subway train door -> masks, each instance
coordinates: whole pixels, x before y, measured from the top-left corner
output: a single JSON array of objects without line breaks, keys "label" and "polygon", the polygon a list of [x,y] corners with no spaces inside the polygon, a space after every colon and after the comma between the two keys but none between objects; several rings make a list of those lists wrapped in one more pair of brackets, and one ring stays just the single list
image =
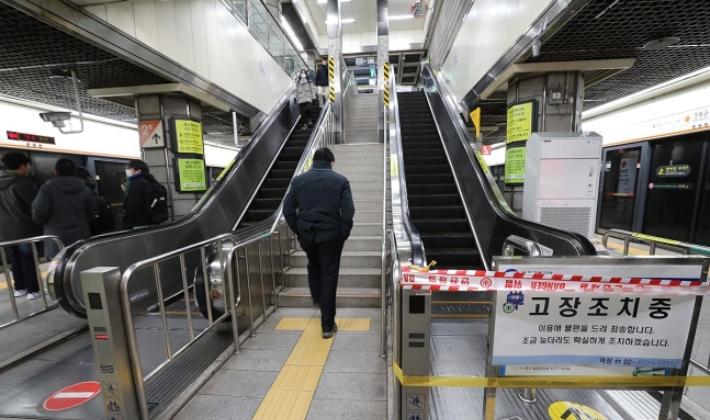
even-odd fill
[{"label": "subway train door", "polygon": [[129,160],[115,159],[111,159],[91,158],[88,169],[94,174],[97,185],[97,193],[111,203],[116,222],[113,231],[118,231],[123,230],[123,223],[121,219],[121,209],[124,199],[124,193],[121,188],[121,182],[126,176],[125,171]]}]

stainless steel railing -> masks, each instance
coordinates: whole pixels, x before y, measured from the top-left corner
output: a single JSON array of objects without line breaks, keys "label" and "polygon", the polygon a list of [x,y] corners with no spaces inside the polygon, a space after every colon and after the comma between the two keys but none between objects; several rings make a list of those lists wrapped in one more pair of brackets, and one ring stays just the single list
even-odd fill
[{"label": "stainless steel railing", "polygon": [[642,243],[649,246],[649,255],[656,255],[656,250],[661,249],[685,255],[698,254],[710,256],[710,247],[679,241],[618,229],[610,229],[602,236],[602,244],[608,249],[608,242],[610,238],[614,238],[623,240],[623,255],[629,255],[630,243]]},{"label": "stainless steel railing", "polygon": [[[56,303],[49,305],[47,299],[36,244],[42,241],[49,240],[55,242],[60,250],[64,249],[64,245],[58,237],[50,235],[34,237],[19,240],[0,242],[0,257],[5,275],[5,279],[13,316],[13,320],[0,325],[0,329],[7,327],[57,307]],[[43,309],[22,316],[19,312],[14,292],[12,275],[5,252],[5,248],[23,245],[29,245],[31,246],[35,272],[43,305]]]}]

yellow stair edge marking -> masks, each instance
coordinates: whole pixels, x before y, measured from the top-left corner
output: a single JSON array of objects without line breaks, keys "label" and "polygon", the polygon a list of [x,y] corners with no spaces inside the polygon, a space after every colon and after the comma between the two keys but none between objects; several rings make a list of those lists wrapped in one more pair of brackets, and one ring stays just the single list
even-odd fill
[{"label": "yellow stair edge marking", "polygon": [[271,389],[285,391],[311,391],[315,392],[323,367],[324,366],[305,366],[285,365],[273,384]]},{"label": "yellow stair edge marking", "polygon": [[[4,277],[1,281],[0,279],[0,290],[8,289],[7,288],[7,283]],[[41,274],[43,279],[46,279],[47,275],[47,273],[46,271],[42,271]],[[3,273],[3,277],[4,276],[7,274]]]},{"label": "yellow stair edge marking", "polygon": [[303,420],[306,416],[315,392],[301,391],[285,391],[272,389],[267,394],[252,420]]}]

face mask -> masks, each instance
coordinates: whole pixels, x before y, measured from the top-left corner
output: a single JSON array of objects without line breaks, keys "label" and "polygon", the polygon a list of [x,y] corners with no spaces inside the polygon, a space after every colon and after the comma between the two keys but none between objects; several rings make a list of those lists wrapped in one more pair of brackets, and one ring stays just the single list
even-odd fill
[{"label": "face mask", "polygon": [[133,176],[133,175],[130,169],[126,169],[125,172],[126,176],[129,177]]},{"label": "face mask", "polygon": [[301,74],[301,78],[304,79],[307,77],[305,74]]}]

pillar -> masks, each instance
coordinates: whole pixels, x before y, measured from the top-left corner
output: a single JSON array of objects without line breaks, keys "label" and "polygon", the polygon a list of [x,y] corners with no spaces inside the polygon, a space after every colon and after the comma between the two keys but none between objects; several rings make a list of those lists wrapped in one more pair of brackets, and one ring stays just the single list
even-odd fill
[{"label": "pillar", "polygon": [[334,138],[336,144],[342,144],[343,142],[342,90],[343,92],[341,70],[342,50],[342,41],[341,16],[339,4],[339,0],[327,0],[327,10],[326,17],[328,37],[329,94],[329,99],[332,111],[334,115]]},{"label": "pillar", "polygon": [[388,24],[388,0],[377,0],[377,51],[378,109],[378,142],[384,142],[384,137],[386,130],[386,111],[389,107],[389,79],[393,73],[389,63],[389,47]]},{"label": "pillar", "polygon": [[[538,75],[521,75],[508,83],[507,100],[508,109],[515,105],[529,101],[533,101],[533,123],[532,132],[581,132],[581,119],[583,108],[584,86],[584,76],[582,72],[554,72]],[[511,121],[508,121],[508,141],[506,153],[506,184],[504,195],[509,205],[518,215],[522,215],[523,192],[524,186],[521,178],[514,178],[509,170],[516,164],[511,160],[509,164],[508,157],[517,156],[523,160],[522,164],[524,169],[524,155],[520,149],[524,149],[526,141],[511,142]],[[512,118],[509,111],[508,119]]]},{"label": "pillar", "polygon": [[[171,124],[171,117],[190,119],[202,123],[202,108],[200,103],[188,98],[182,97],[162,95],[146,95],[136,97],[136,110],[139,123],[139,130],[144,130],[141,122],[162,121],[162,132],[156,133],[163,136],[163,144],[157,147],[149,142],[141,146],[143,159],[149,167],[151,174],[167,188],[170,205],[171,220],[176,220],[188,214],[197,202],[203,192],[180,192],[176,171],[174,166],[178,151],[174,151],[170,140],[173,136]],[[193,154],[179,156],[204,161],[204,155]]]}]

